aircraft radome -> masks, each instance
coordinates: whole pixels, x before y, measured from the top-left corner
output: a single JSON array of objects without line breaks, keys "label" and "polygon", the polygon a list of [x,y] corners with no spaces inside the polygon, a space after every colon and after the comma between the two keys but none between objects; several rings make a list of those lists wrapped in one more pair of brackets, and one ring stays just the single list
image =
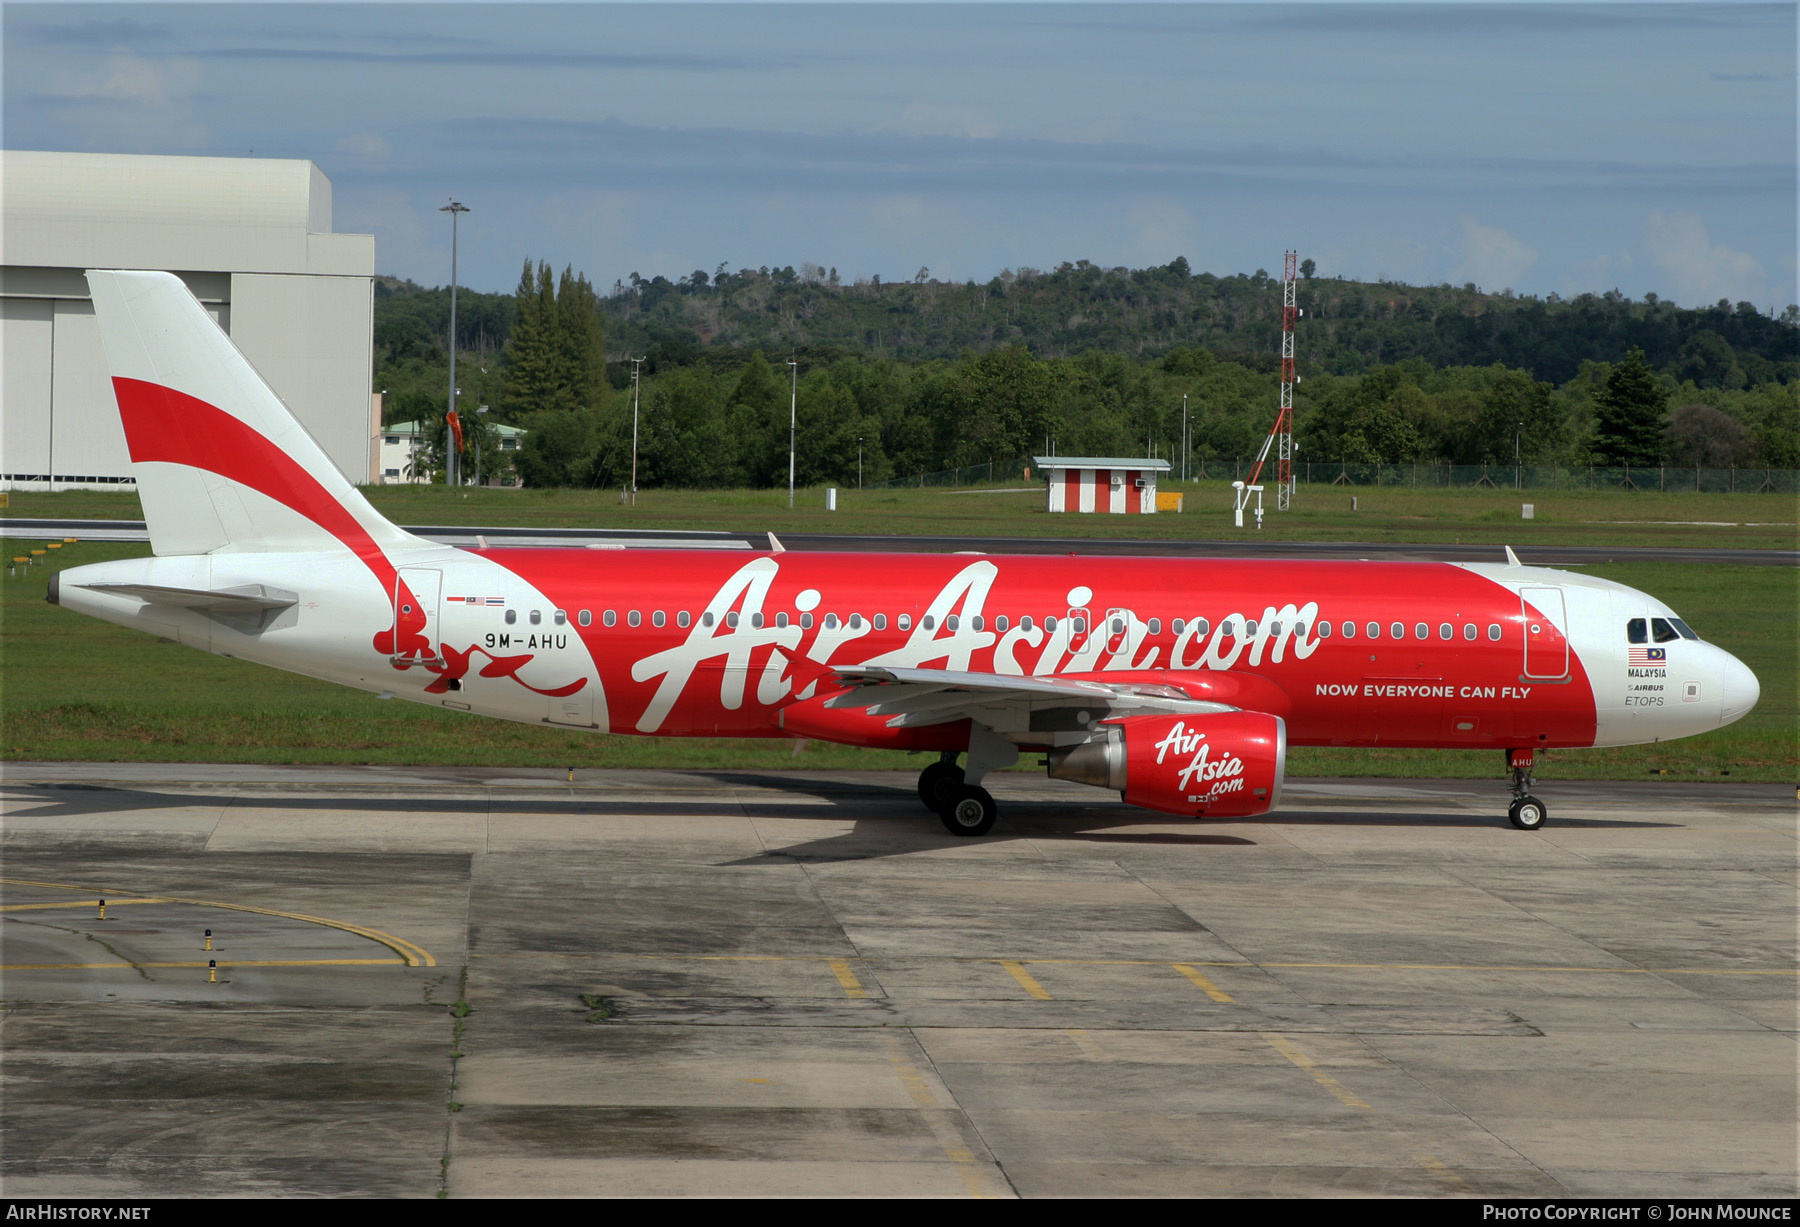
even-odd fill
[{"label": "aircraft radome", "polygon": [[764,551],[442,547],[383,519],[338,470],[172,274],[98,270],[87,274],[155,556],[66,569],[51,581],[51,602],[203,649],[422,703],[552,727],[659,736],[797,737],[931,753],[918,794],[955,835],[985,834],[997,815],[982,779],[1028,752],[1044,756],[1049,775],[1111,789],[1132,805],[1195,817],[1254,817],[1278,806],[1288,746],[1479,748],[1503,753],[1512,771],[1511,823],[1535,830],[1547,811],[1529,792],[1537,750],[1654,742],[1705,732],[1742,717],[1760,697],[1756,676],[1649,595],[1608,581],[1516,563],[1467,564],[827,553]]}]

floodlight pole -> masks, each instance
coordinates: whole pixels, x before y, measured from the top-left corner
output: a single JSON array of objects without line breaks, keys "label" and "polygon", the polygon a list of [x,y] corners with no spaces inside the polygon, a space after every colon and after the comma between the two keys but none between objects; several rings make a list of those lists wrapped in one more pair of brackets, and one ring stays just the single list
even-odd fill
[{"label": "floodlight pole", "polygon": [[788,506],[791,511],[794,506],[795,462],[797,435],[797,357],[791,357],[787,362],[791,369],[790,438],[790,457],[788,491]]},{"label": "floodlight pole", "polygon": [[1188,479],[1189,436],[1188,431],[1188,397],[1185,393],[1182,398],[1183,405],[1182,438],[1183,444],[1182,467],[1182,479],[1185,483]]},{"label": "floodlight pole", "polygon": [[639,404],[640,368],[643,357],[631,358],[633,369],[633,421],[632,464],[630,492],[630,505],[634,507],[638,488],[637,479],[639,436]]},{"label": "floodlight pole", "polygon": [[457,485],[457,450],[455,444],[455,432],[451,430],[448,418],[455,416],[457,407],[456,360],[457,264],[458,215],[471,211],[452,198],[446,206],[440,207],[438,211],[451,213],[453,230],[451,296],[449,342],[449,385],[446,430],[446,485]]}]

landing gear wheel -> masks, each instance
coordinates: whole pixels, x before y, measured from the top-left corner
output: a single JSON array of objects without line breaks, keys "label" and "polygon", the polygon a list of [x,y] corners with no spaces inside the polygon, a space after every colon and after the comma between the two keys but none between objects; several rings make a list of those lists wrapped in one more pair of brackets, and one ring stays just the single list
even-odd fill
[{"label": "landing gear wheel", "polygon": [[997,806],[991,795],[983,788],[956,782],[943,788],[939,815],[947,830],[954,835],[968,837],[984,835],[991,830],[997,818]]},{"label": "landing gear wheel", "polygon": [[1543,803],[1533,796],[1526,795],[1514,800],[1509,809],[1509,818],[1512,825],[1521,830],[1537,830],[1543,826],[1547,817],[1547,810]]},{"label": "landing gear wheel", "polygon": [[947,785],[960,785],[964,777],[964,771],[953,762],[939,761],[928,765],[921,771],[918,781],[918,793],[921,801],[929,811],[939,812],[941,794]]}]

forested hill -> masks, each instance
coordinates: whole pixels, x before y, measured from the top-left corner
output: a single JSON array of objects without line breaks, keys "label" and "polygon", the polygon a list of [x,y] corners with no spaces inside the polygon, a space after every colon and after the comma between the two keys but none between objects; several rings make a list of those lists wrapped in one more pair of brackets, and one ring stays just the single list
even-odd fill
[{"label": "forested hill", "polygon": [[[841,284],[834,269],[750,269],[616,283],[604,302],[610,351],[646,353],[680,365],[688,351],[722,347],[739,350],[834,349],[918,361],[1022,344],[1040,358],[1069,357],[1095,349],[1153,358],[1182,346],[1197,346],[1250,365],[1279,353],[1281,285],[1264,271],[1226,276],[1192,272],[1184,258],[1157,269],[1100,268],[1084,260],[1048,271],[1008,270],[984,284],[936,281],[924,269],[910,282]],[[1616,362],[1636,346],[1652,367],[1703,386],[1744,386],[1795,378],[1797,308],[1773,319],[1747,302],[1687,310],[1649,295],[1637,301],[1616,292],[1541,299],[1446,285],[1422,287],[1313,276],[1300,282],[1296,350],[1303,373],[1355,374],[1414,357],[1435,367],[1504,365],[1559,384],[1575,376],[1584,361]]]},{"label": "forested hill", "polygon": [[[1183,346],[1199,346],[1254,369],[1274,366],[1279,349],[1281,286],[1261,269],[1250,275],[1193,274],[1180,258],[1161,269],[1101,269],[1084,260],[1049,271],[1008,270],[985,284],[936,281],[922,271],[913,281],[839,283],[835,269],[748,269],[618,282],[601,301],[610,356],[649,355],[651,369],[701,362],[735,368],[751,352],[810,351],[816,359],[853,353],[911,361],[949,359],[1021,343],[1039,358],[1069,357],[1094,349],[1153,359]],[[1800,308],[1771,318],[1747,302],[1687,310],[1649,295],[1638,301],[1616,292],[1544,299],[1445,285],[1423,287],[1316,277],[1300,282],[1296,350],[1302,374],[1357,374],[1412,357],[1442,367],[1503,365],[1559,385],[1574,377],[1584,361],[1616,362],[1636,346],[1653,368],[1701,387],[1734,388],[1800,378]],[[376,338],[378,360],[441,353],[448,315],[448,291],[383,277],[377,281]],[[516,321],[515,296],[461,290],[459,300],[460,350],[498,354]]]}]

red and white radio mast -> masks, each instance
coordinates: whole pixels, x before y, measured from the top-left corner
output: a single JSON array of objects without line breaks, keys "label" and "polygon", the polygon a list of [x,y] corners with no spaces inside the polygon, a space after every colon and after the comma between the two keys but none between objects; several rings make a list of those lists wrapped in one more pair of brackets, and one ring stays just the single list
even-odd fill
[{"label": "red and white radio mast", "polygon": [[1281,378],[1278,414],[1273,427],[1256,460],[1248,480],[1237,489],[1237,524],[1242,526],[1242,513],[1251,493],[1262,488],[1257,484],[1272,447],[1277,457],[1276,510],[1288,510],[1291,506],[1294,484],[1292,461],[1293,389],[1297,381],[1295,371],[1294,324],[1299,314],[1297,307],[1297,252],[1289,251],[1285,253],[1281,347]]}]

